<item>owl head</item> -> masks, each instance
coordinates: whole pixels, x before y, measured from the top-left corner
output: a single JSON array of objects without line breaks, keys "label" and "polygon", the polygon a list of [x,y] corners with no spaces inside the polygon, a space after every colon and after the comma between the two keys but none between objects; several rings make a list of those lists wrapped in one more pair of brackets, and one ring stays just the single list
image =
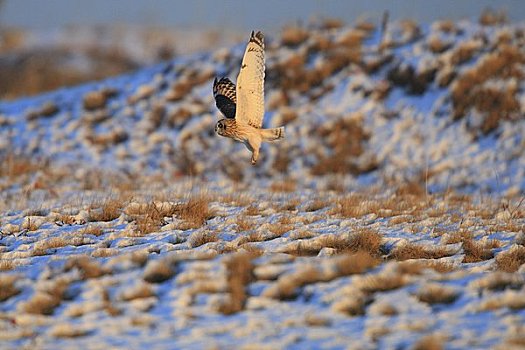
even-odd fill
[{"label": "owl head", "polygon": [[234,120],[221,119],[216,123],[215,128],[215,133],[222,136],[226,136],[234,130],[228,130],[232,128],[232,123],[234,123]]}]

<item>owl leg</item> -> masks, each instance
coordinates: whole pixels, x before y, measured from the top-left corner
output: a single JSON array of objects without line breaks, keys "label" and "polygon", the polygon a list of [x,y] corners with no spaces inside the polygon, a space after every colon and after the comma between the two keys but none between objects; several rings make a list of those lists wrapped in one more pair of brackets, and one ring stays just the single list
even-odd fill
[{"label": "owl leg", "polygon": [[255,165],[258,159],[259,155],[259,151],[261,144],[261,140],[257,139],[251,139],[253,140],[249,140],[248,144],[249,143],[248,147],[252,152],[252,156],[251,161],[252,165]]},{"label": "owl leg", "polygon": [[258,149],[254,149],[254,152],[253,150],[251,161],[252,165],[255,165],[257,161],[259,155],[259,151]]}]

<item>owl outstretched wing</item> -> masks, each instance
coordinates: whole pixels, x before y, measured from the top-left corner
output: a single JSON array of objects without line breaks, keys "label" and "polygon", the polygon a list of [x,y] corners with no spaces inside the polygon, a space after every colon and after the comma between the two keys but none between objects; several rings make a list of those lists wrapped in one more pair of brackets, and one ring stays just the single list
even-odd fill
[{"label": "owl outstretched wing", "polygon": [[235,118],[236,110],[236,85],[227,78],[222,78],[218,81],[216,77],[213,84],[213,93],[217,107],[226,118]]},{"label": "owl outstretched wing", "polygon": [[248,124],[257,128],[261,128],[264,115],[264,86],[265,68],[264,45],[264,36],[259,30],[256,34],[252,31],[250,39],[245,51],[237,81],[236,93],[237,101],[237,105],[235,117],[237,121]]}]

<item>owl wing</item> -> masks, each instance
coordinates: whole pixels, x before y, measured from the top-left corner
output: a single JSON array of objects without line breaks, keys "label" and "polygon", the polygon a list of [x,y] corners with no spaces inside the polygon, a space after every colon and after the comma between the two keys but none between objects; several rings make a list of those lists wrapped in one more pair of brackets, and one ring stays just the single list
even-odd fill
[{"label": "owl wing", "polygon": [[213,93],[217,107],[226,118],[235,118],[236,108],[236,85],[227,78],[222,78],[218,81],[216,77],[213,84]]},{"label": "owl wing", "polygon": [[235,118],[239,121],[250,125],[257,128],[261,128],[264,115],[264,85],[265,69],[264,46],[264,36],[260,31],[256,33],[252,31],[250,39],[245,51],[237,81],[236,95],[238,103]]}]

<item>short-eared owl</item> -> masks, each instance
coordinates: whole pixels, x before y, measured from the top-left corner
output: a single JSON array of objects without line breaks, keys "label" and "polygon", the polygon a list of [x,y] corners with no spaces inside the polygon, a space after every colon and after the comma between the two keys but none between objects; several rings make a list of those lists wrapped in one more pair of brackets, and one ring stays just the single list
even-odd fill
[{"label": "short-eared owl", "polygon": [[251,163],[255,164],[258,158],[260,146],[263,141],[274,141],[284,137],[284,127],[268,129],[261,129],[264,115],[264,85],[265,69],[264,46],[264,35],[260,32],[255,33],[252,31],[250,39],[245,51],[237,81],[237,86],[227,78],[214,79],[213,92],[217,107],[226,118],[219,120],[215,127],[215,132],[219,135],[243,142],[252,153]]}]

